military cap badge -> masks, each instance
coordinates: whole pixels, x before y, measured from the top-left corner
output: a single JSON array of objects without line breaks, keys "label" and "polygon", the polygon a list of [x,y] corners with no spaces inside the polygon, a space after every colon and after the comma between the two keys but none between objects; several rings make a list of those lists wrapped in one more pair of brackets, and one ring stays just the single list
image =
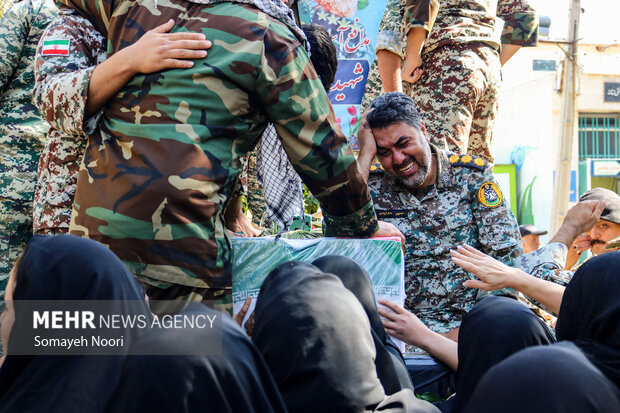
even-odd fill
[{"label": "military cap badge", "polygon": [[478,198],[481,203],[486,206],[492,208],[501,205],[502,201],[502,195],[501,191],[495,182],[487,181],[482,184],[478,191]]}]

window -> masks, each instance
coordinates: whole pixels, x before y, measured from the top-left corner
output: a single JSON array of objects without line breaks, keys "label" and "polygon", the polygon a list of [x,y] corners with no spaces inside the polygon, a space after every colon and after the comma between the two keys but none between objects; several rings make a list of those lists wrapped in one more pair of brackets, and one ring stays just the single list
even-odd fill
[{"label": "window", "polygon": [[532,66],[533,71],[548,71],[555,72],[556,70],[556,61],[554,60],[539,60],[535,59],[531,62],[533,63],[533,68]]},{"label": "window", "polygon": [[579,117],[579,159],[584,160],[587,158],[620,158],[620,115],[587,115],[581,114]]}]

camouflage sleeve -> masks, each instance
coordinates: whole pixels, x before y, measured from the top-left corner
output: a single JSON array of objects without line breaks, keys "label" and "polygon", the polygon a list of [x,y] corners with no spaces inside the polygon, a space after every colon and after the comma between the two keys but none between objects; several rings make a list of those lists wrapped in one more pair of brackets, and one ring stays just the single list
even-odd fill
[{"label": "camouflage sleeve", "polygon": [[471,200],[471,206],[478,229],[478,239],[483,252],[503,262],[508,265],[512,265],[514,259],[522,255],[522,243],[517,222],[493,175],[492,166],[486,166],[482,172],[472,172],[468,183]]},{"label": "camouflage sleeve", "polygon": [[378,229],[378,224],[369,192],[358,165],[348,144],[336,121],[331,105],[304,47],[297,42],[285,41],[286,36],[267,31],[264,42],[266,46],[261,57],[261,67],[258,72],[257,87],[258,96],[269,118],[274,124],[287,154],[294,168],[320,203],[325,219],[324,233],[328,236],[368,237]]},{"label": "camouflage sleeve", "polygon": [[387,6],[381,21],[375,47],[375,51],[383,50],[387,50],[398,55],[403,59],[405,58],[406,40],[405,33],[402,25],[404,14],[404,0],[388,0]]},{"label": "camouflage sleeve", "polygon": [[[101,111],[86,121],[85,116],[86,102],[89,83],[92,72],[97,63],[105,58],[103,39],[89,22],[78,14],[64,13],[53,21],[43,34],[37,50],[35,66],[35,85],[33,93],[33,101],[45,119],[57,130],[76,135],[81,135],[92,133],[101,115]],[[68,41],[68,50],[59,51],[50,51],[50,44],[59,40]]]},{"label": "camouflage sleeve", "polygon": [[427,31],[427,35],[432,30],[439,8],[439,4],[438,0],[406,0],[405,6],[404,21],[403,27],[405,36],[409,31],[411,29],[417,27],[423,28]]},{"label": "camouflage sleeve", "polygon": [[514,261],[514,266],[535,277],[561,285],[566,286],[573,276],[574,271],[564,270],[568,248],[564,244],[560,243],[554,242],[540,248],[527,254],[521,256]]},{"label": "camouflage sleeve", "polygon": [[0,54],[2,57],[0,60],[0,93],[2,93],[12,78],[15,71],[19,64],[24,44],[27,40],[29,32],[29,23],[28,18],[31,5],[30,1],[23,1],[13,5],[3,16],[0,20]]},{"label": "camouflage sleeve", "polygon": [[116,8],[121,1],[117,0],[56,0],[57,5],[58,4],[74,10],[80,14],[87,17],[89,21],[101,35],[107,38],[109,25],[110,20]]},{"label": "camouflage sleeve", "polygon": [[538,17],[534,9],[528,4],[527,0],[499,0],[497,6],[497,16],[501,18],[504,22],[504,26],[501,37],[501,43],[521,46],[525,47],[536,46],[538,41]]}]

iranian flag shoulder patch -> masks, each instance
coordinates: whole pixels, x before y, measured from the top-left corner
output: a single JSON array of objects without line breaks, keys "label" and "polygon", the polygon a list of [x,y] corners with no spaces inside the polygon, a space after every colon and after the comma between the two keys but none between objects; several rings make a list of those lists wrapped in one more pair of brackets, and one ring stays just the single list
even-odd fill
[{"label": "iranian flag shoulder patch", "polygon": [[44,40],[41,50],[41,56],[68,56],[70,48],[70,39],[55,39],[51,40]]}]

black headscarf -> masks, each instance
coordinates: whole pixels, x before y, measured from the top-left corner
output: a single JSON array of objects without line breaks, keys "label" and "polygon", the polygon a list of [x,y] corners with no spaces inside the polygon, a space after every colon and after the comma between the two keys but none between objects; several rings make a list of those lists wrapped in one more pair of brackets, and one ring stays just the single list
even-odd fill
[{"label": "black headscarf", "polygon": [[[117,412],[211,412],[218,413],[255,412],[259,413],[286,412],[286,408],[275,383],[259,352],[248,338],[230,317],[198,303],[192,303],[182,314],[202,314],[222,316],[222,353],[214,355],[205,350],[205,355],[179,356],[129,356],[126,361],[118,391],[107,410]],[[181,337],[172,329],[154,329],[139,338],[134,347],[134,353],[144,353],[154,348],[162,355],[168,347],[174,349],[179,340],[206,343],[211,340],[207,335],[220,333],[210,329],[187,329]]]},{"label": "black headscarf", "polygon": [[496,296],[486,296],[463,318],[459,331],[458,352],[458,365],[456,379],[456,396],[450,401],[453,406],[453,412],[460,412],[468,402],[480,380],[490,368],[512,355],[527,347],[550,344],[555,341],[551,331],[529,308],[512,298]]},{"label": "black headscarf", "polygon": [[332,274],[338,277],[346,288],[354,294],[361,304],[370,322],[371,331],[376,350],[375,364],[378,377],[387,395],[393,394],[405,388],[414,389],[402,355],[397,347],[388,338],[378,313],[372,283],[369,276],[363,268],[352,259],[341,256],[324,256],[311,263],[323,272]]},{"label": "black headscarf", "polygon": [[599,370],[620,388],[620,252],[608,252],[587,261],[578,269],[564,292],[556,327],[556,331],[558,340],[569,340],[579,347]]},{"label": "black headscarf", "polygon": [[584,355],[572,342],[561,342],[552,345],[531,347],[518,352],[492,368],[481,380],[463,413],[616,413],[620,411],[620,392]]},{"label": "black headscarf", "polygon": [[256,307],[253,339],[275,378],[289,412],[339,412],[388,411],[392,412],[437,411],[432,405],[416,400],[411,391],[407,389],[388,397],[378,379],[374,362],[375,350],[368,319],[358,299],[342,285],[341,281],[333,275],[324,273],[313,265],[300,262],[288,262],[279,266],[269,274],[261,288]]},{"label": "black headscarf", "polygon": [[[29,242],[18,269],[14,294],[15,322],[11,335],[17,331],[16,326],[31,322],[21,310],[20,300],[115,300],[119,312],[123,312],[124,300],[144,300],[144,291],[120,260],[108,249],[96,242],[70,235],[54,236],[37,235]],[[11,356],[14,341],[9,338],[6,360],[0,369],[0,412],[33,412],[37,411],[80,412],[102,412],[114,388],[125,356]],[[148,305],[144,301],[143,314],[149,317]],[[132,339],[128,333],[126,340],[129,345]]]}]

